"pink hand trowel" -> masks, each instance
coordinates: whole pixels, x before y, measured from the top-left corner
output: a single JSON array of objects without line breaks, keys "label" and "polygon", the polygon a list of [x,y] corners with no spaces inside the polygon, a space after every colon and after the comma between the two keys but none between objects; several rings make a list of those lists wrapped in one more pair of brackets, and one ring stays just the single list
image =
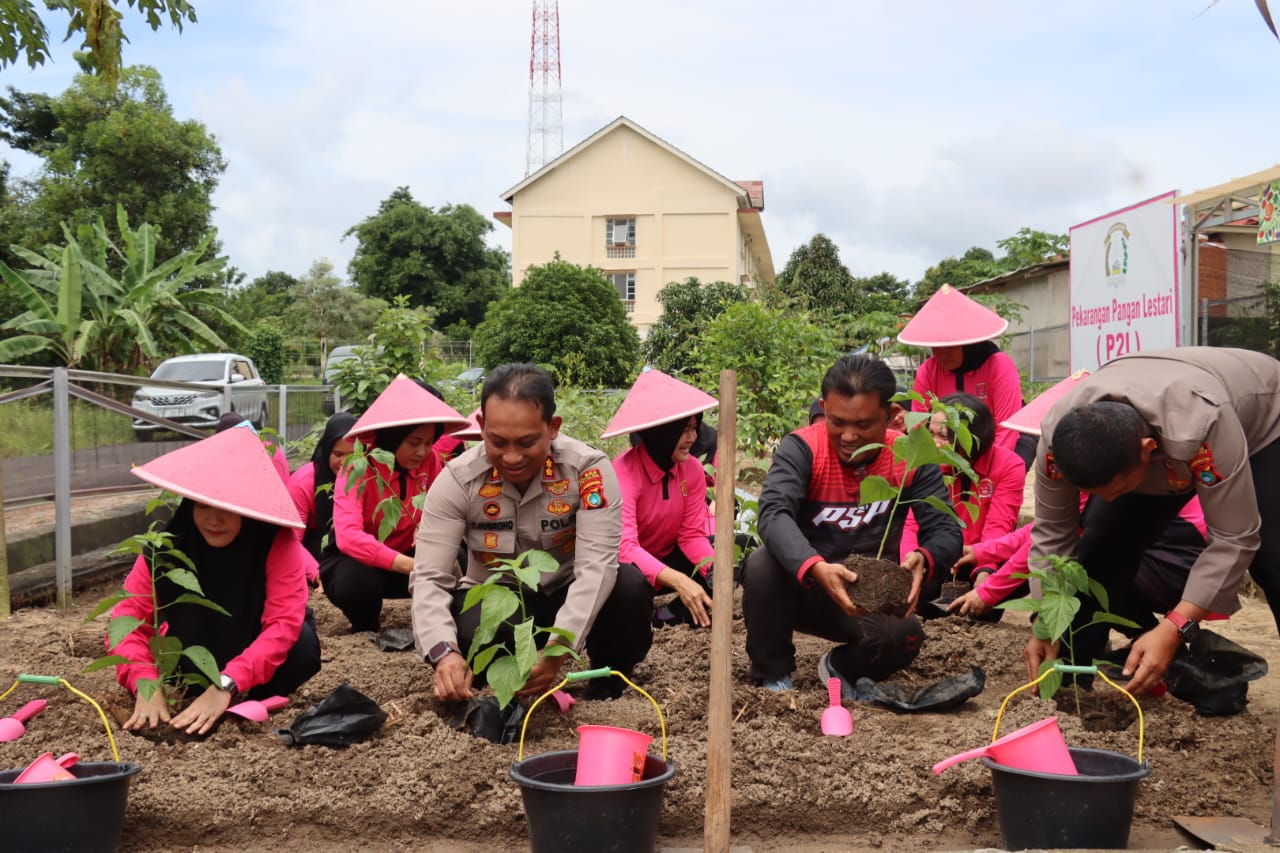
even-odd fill
[{"label": "pink hand trowel", "polygon": [[264,722],[268,719],[271,712],[287,707],[289,701],[287,697],[279,696],[274,696],[261,700],[250,700],[233,705],[227,708],[227,713],[234,714],[248,720],[259,722]]},{"label": "pink hand trowel", "polygon": [[27,703],[11,716],[0,720],[0,742],[12,741],[22,737],[25,732],[25,723],[33,717],[43,711],[47,705],[47,701],[43,699],[36,699]]},{"label": "pink hand trowel", "polygon": [[852,716],[849,710],[843,707],[842,702],[841,679],[833,677],[828,680],[829,706],[823,713],[821,719],[821,730],[824,735],[835,736],[849,736],[853,730],[853,723]]}]

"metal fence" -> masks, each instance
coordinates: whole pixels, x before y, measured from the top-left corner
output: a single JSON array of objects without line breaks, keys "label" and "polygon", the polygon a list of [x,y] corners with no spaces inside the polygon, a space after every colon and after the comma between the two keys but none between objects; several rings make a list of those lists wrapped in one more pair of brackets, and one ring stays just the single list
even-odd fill
[{"label": "metal fence", "polygon": [[[73,491],[88,492],[140,484],[128,471],[187,442],[208,436],[220,413],[233,410],[291,442],[322,426],[336,401],[330,387],[318,385],[247,386],[240,382],[220,388],[140,377],[56,368],[0,365],[0,457],[0,477],[6,502],[52,497],[55,505],[55,570],[59,607],[70,606],[71,502]],[[164,392],[161,403],[141,410],[138,389],[145,387]]]},{"label": "metal fence", "polygon": [[1211,346],[1238,347],[1265,353],[1275,357],[1280,356],[1280,342],[1276,339],[1280,331],[1280,301],[1262,292],[1256,295],[1222,300],[1200,300],[1197,320],[1199,343]]},{"label": "metal fence", "polygon": [[1025,332],[1009,335],[1002,343],[1002,347],[1016,363],[1021,374],[1029,382],[1057,381],[1067,376],[1070,370],[1070,350],[1069,327],[1066,323],[1052,326],[1033,328]]}]

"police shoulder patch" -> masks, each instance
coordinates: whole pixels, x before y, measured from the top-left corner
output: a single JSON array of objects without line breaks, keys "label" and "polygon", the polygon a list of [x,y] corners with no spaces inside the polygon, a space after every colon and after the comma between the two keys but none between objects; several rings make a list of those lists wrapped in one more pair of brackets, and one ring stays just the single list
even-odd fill
[{"label": "police shoulder patch", "polygon": [[1188,466],[1194,477],[1200,485],[1211,486],[1221,481],[1222,477],[1215,464],[1212,452],[1206,443],[1202,443],[1193,457]]}]

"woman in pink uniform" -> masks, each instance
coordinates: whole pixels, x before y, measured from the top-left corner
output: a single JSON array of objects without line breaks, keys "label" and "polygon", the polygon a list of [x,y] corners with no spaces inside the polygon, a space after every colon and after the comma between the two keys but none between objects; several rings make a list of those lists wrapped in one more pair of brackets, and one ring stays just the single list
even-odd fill
[{"label": "woman in pink uniform", "polygon": [[[1015,363],[993,343],[1008,327],[1007,320],[948,285],[943,285],[897,335],[899,342],[907,345],[931,348],[931,356],[917,370],[913,390],[921,395],[938,399],[957,392],[969,393],[983,401],[991,411],[997,426],[996,445],[1016,453],[1024,462],[1024,474],[1035,454],[1036,444],[1033,438],[1021,438],[1016,431],[998,426],[1023,406],[1021,379]],[[917,401],[912,404],[913,411],[929,411],[929,404]]]},{"label": "woman in pink uniform", "polygon": [[[304,575],[316,564],[294,534],[302,525],[273,463],[259,439],[248,430],[231,429],[169,453],[131,471],[135,476],[183,497],[166,527],[174,547],[191,560],[204,598],[222,607],[224,613],[184,600],[190,590],[170,577],[164,565],[153,575],[154,551],[139,555],[123,586],[132,595],[116,604],[111,616],[137,618],[141,624],[108,650],[130,661],[117,667],[117,680],[136,696],[133,714],[124,724],[125,729],[155,728],[162,722],[191,734],[207,734],[241,693],[253,700],[291,693],[320,669],[320,646],[306,606],[308,595]],[[171,715],[164,693],[155,682],[159,675],[152,646],[156,608],[162,609],[161,634],[180,639],[185,647],[202,646],[213,656],[219,676],[205,688],[188,687],[185,707]],[[196,668],[185,655],[178,662],[178,671],[193,676]]]},{"label": "woman in pink uniform", "polygon": [[718,405],[715,398],[660,371],[650,369],[639,376],[601,438],[632,433],[634,446],[613,461],[623,498],[620,562],[635,564],[654,590],[671,590],[677,594],[659,624],[690,622],[700,627],[710,626],[711,600],[707,573],[715,555],[707,533],[706,478],[700,461],[690,453],[697,438],[703,413]]},{"label": "woman in pink uniform", "polygon": [[[370,452],[363,475],[347,474],[354,464],[348,459],[347,468],[335,483],[333,505],[333,535],[320,560],[319,571],[324,594],[350,620],[352,632],[375,631],[381,627],[380,616],[384,598],[409,598],[408,580],[413,568],[413,553],[422,497],[443,467],[432,446],[444,431],[465,427],[467,420],[418,382],[401,375],[391,382],[350,430],[369,449],[375,448],[391,455],[390,464],[376,460]],[[390,522],[390,530],[383,530],[385,518]],[[388,514],[388,503],[399,509]]]}]

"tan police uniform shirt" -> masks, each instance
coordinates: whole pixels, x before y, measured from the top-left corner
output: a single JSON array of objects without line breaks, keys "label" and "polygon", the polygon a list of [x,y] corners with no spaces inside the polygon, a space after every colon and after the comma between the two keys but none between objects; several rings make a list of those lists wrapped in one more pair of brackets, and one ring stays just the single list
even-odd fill
[{"label": "tan police uniform shirt", "polygon": [[[497,469],[488,462],[482,442],[448,463],[428,490],[417,535],[414,568],[411,576],[412,618],[417,652],[424,657],[437,642],[457,642],[457,630],[450,610],[454,588],[466,589],[483,582],[492,573],[487,566],[494,559],[514,558],[530,548],[549,552],[559,563],[558,571],[541,576],[540,592],[553,593],[568,585],[567,597],[557,614],[554,627],[573,633],[578,652],[616,581],[621,530],[621,493],[608,456],[584,442],[562,435],[552,441],[550,452],[541,470],[524,492],[502,479]],[[463,576],[456,584],[453,569],[460,542],[465,542],[469,559]]]},{"label": "tan police uniform shirt", "polygon": [[1248,457],[1280,437],[1280,362],[1260,353],[1231,348],[1189,347],[1124,356],[1106,364],[1061,399],[1043,419],[1036,463],[1036,506],[1031,555],[1032,563],[1049,554],[1074,555],[1080,523],[1079,491],[1064,479],[1053,463],[1051,439],[1058,421],[1072,408],[1097,401],[1117,401],[1131,404],[1145,420],[1157,442],[1145,479],[1136,491],[1143,494],[1197,494],[1202,502],[1209,543],[1192,567],[1182,597],[1194,605],[1226,615],[1239,610],[1238,589],[1260,543],[1260,519]]}]

